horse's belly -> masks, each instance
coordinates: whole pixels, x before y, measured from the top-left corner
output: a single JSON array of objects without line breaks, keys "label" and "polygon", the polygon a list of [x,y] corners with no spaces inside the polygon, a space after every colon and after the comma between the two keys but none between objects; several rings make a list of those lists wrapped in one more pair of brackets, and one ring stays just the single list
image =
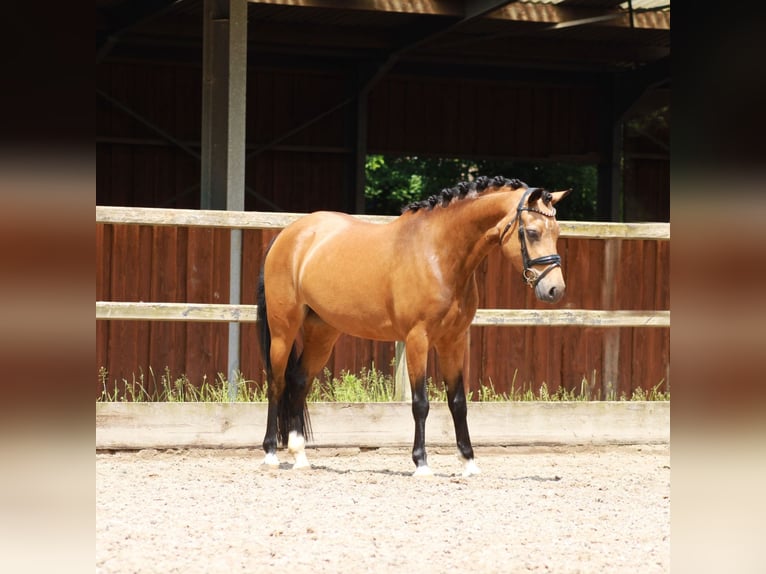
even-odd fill
[{"label": "horse's belly", "polygon": [[390,316],[383,304],[376,304],[371,301],[362,301],[350,297],[345,299],[339,293],[337,296],[327,297],[323,300],[319,298],[307,297],[307,304],[322,320],[341,332],[362,338],[387,341],[394,341],[401,337],[395,330]]}]

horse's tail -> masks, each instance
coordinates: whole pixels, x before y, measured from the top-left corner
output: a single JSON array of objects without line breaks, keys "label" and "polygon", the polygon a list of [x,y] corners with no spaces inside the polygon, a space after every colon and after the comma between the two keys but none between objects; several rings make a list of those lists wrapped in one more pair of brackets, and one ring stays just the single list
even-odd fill
[{"label": "horse's tail", "polygon": [[[294,342],[291,349],[285,373],[285,388],[278,400],[277,413],[277,434],[280,441],[283,446],[287,445],[290,426],[290,405],[297,393],[304,391],[306,383],[305,376],[301,374],[300,359]],[[271,334],[268,319],[265,292],[265,270],[262,266],[257,287],[257,329],[262,356],[266,372],[267,384],[270,385],[273,380],[273,372],[270,353],[271,345]],[[304,436],[308,439],[312,436],[311,426],[304,393],[302,413],[303,419]],[[266,252],[266,256],[271,248],[270,244]]]}]

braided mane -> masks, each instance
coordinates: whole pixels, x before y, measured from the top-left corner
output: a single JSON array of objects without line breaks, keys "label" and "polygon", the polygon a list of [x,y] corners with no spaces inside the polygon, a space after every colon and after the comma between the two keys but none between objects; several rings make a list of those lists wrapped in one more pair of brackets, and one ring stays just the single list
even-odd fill
[{"label": "braided mane", "polygon": [[492,178],[485,176],[480,176],[475,181],[469,182],[461,182],[451,188],[445,188],[437,194],[431,196],[424,200],[411,203],[407,205],[402,209],[402,213],[411,212],[416,212],[422,209],[427,210],[431,210],[437,206],[447,207],[454,199],[460,200],[464,198],[472,192],[479,194],[483,192],[489,187],[496,188],[508,186],[514,189],[523,188],[528,188],[527,184],[517,179],[508,179],[502,176],[496,176]]}]

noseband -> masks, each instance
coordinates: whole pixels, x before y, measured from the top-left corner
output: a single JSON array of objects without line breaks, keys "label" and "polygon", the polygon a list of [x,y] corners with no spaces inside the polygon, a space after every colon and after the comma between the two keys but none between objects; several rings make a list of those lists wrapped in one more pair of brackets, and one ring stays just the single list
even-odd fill
[{"label": "noseband", "polygon": [[[526,234],[521,217],[521,212],[526,211],[538,213],[546,217],[554,218],[556,214],[556,210],[552,207],[552,212],[548,213],[537,209],[524,206],[526,201],[529,196],[536,188],[528,188],[522,197],[517,207],[517,211],[516,215],[512,220],[508,222],[500,235],[499,240],[500,245],[502,246],[504,237],[514,224],[518,224],[518,233],[523,263],[523,268],[522,275],[525,282],[532,288],[536,287],[540,280],[551,271],[555,268],[561,266],[561,260],[560,255],[556,254],[547,255],[530,260],[526,243]],[[532,267],[538,265],[548,265],[541,273]]]}]

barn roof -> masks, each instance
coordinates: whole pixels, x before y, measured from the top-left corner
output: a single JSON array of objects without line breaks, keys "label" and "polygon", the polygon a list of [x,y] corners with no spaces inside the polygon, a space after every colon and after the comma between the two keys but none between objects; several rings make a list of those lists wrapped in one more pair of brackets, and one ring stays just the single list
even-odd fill
[{"label": "barn roof", "polygon": [[[629,70],[668,58],[670,51],[670,0],[537,0],[529,1],[411,0],[265,0],[248,2],[248,43],[251,63],[279,60],[279,64],[309,60],[314,65],[364,61],[379,62],[394,58],[397,64],[482,68],[501,70],[505,68],[579,72]],[[97,0],[97,47],[100,57],[162,59],[199,61],[202,42],[202,0]]]}]

